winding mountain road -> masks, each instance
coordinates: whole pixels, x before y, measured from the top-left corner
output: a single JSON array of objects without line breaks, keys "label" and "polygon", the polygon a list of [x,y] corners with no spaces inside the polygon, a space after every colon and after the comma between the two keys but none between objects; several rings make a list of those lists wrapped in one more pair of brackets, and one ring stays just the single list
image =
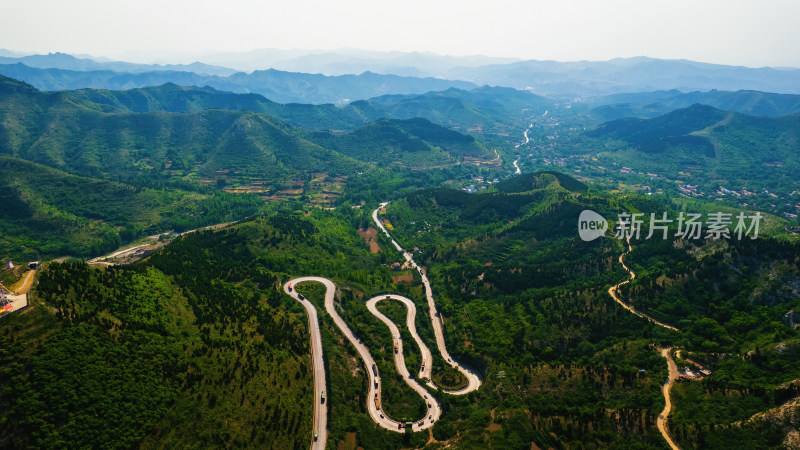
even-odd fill
[{"label": "winding mountain road", "polygon": [[480,376],[475,372],[459,363],[452,358],[446,348],[443,331],[443,323],[439,313],[436,308],[431,286],[430,282],[423,267],[419,266],[413,259],[413,255],[405,250],[393,239],[384,226],[378,215],[380,209],[388,205],[388,201],[380,205],[380,207],[373,211],[372,216],[373,220],[376,224],[391,241],[397,250],[402,252],[407,262],[418,271],[421,277],[425,290],[426,297],[429,308],[429,313],[432,323],[437,346],[443,359],[452,367],[457,369],[467,379],[468,383],[464,388],[453,391],[443,391],[449,394],[456,395],[462,395],[478,389],[481,384]]},{"label": "winding mountain road", "polygon": [[630,243],[630,238],[627,238],[627,244],[628,248],[624,253],[620,255],[618,260],[624,269],[630,274],[630,278],[615,285],[609,288],[608,293],[617,303],[630,312],[637,316],[645,319],[661,327],[675,331],[679,331],[677,328],[662,322],[650,316],[635,309],[633,306],[626,303],[618,296],[618,288],[626,284],[635,279],[635,273],[624,263],[623,258],[633,250]]},{"label": "winding mountain road", "polygon": [[[327,437],[327,400],[322,401],[322,393],[326,388],[322,345],[316,308],[295,289],[298,283],[315,282],[323,284],[326,288],[324,302],[325,309],[341,332],[356,349],[364,364],[369,380],[367,399],[368,412],[373,421],[385,429],[401,433],[405,431],[405,423],[389,418],[382,410],[381,379],[374,359],[365,345],[348,326],[339,314],[334,303],[336,285],[327,278],[312,276],[293,278],[284,284],[284,291],[301,303],[308,313],[314,380],[314,422],[311,449],[320,450],[325,448]],[[441,415],[441,405],[419,381],[425,380],[427,387],[438,390],[431,380],[433,361],[432,353],[418,334],[416,328],[416,304],[409,298],[394,294],[385,294],[370,298],[366,303],[368,310],[388,327],[397,346],[394,357],[396,369],[406,383],[422,398],[426,405],[426,414],[412,423],[411,430],[416,432],[431,428]],[[453,391],[441,390],[452,395],[462,395],[480,388],[481,380],[477,373],[453,360],[446,349],[443,332],[443,324],[435,305],[430,284],[423,267],[417,265],[410,253],[405,251],[390,235],[378,217],[378,211],[389,203],[384,203],[371,214],[376,224],[387,236],[398,251],[402,252],[405,258],[421,275],[438,348],[443,359],[466,377],[468,383],[464,388]],[[397,325],[377,309],[378,301],[393,300],[401,302],[406,308],[406,327],[419,349],[423,363],[420,368],[415,379],[406,366],[403,350],[403,341]]]},{"label": "winding mountain road", "polygon": [[671,348],[665,348],[661,350],[661,355],[667,359],[669,374],[667,382],[662,387],[662,392],[665,398],[665,406],[657,419],[657,427],[672,450],[680,450],[669,434],[667,427],[667,422],[671,409],[670,390],[678,376],[677,366],[672,358],[670,352]]},{"label": "winding mountain road", "polygon": [[[377,303],[382,300],[387,300],[391,299],[399,301],[405,305],[407,310],[406,325],[415,342],[420,349],[424,366],[418,373],[418,378],[431,379],[431,367],[432,355],[430,350],[424,343],[417,333],[415,321],[416,311],[416,306],[413,301],[405,297],[393,294],[376,296],[370,299],[365,303],[370,312],[389,327],[395,340],[398,344],[398,351],[395,356],[402,356],[402,351],[403,345],[399,330],[394,323],[379,311],[377,309]],[[405,367],[404,359],[401,364]]]},{"label": "winding mountain road", "polygon": [[[669,348],[661,349],[661,354],[667,361],[669,371],[669,375],[667,381],[662,387],[662,392],[665,399],[665,408],[660,414],[657,419],[657,426],[660,432],[672,450],[679,450],[679,448],[675,443],[669,434],[667,427],[667,422],[671,407],[670,391],[672,386],[678,375],[677,367],[669,352]],[[623,268],[630,273],[630,278],[615,285],[609,288],[608,292],[614,300],[624,308],[635,315],[645,319],[661,327],[675,331],[679,331],[677,328],[659,321],[637,310],[632,306],[622,301],[618,294],[619,287],[635,279],[635,273],[624,263],[623,258],[632,251],[632,247],[630,243],[630,238],[626,238],[627,250],[620,255],[619,261]]]},{"label": "winding mountain road", "polygon": [[325,278],[307,277],[303,279],[297,279],[287,282],[284,286],[285,292],[301,303],[306,310],[308,315],[311,344],[312,362],[314,377],[314,403],[312,441],[311,450],[324,450],[327,437],[327,402],[321,402],[321,393],[325,390],[325,372],[323,358],[321,338],[316,308],[305,298],[300,299],[297,293],[291,286],[300,281],[318,281],[326,285],[327,289],[326,294],[331,291],[331,286],[335,292],[334,284]]}]

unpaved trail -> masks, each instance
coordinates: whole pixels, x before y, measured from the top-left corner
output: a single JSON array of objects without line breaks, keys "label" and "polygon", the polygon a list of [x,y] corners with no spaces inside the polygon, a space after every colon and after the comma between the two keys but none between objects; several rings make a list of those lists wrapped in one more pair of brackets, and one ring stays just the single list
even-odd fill
[{"label": "unpaved trail", "polygon": [[632,251],[632,248],[628,237],[627,242],[628,249],[624,253],[620,255],[618,260],[624,269],[630,274],[630,278],[615,285],[609,288],[608,293],[617,303],[630,312],[637,316],[645,319],[661,327],[675,331],[679,331],[676,327],[669,325],[635,309],[633,306],[626,303],[618,296],[618,288],[626,284],[635,279],[635,273],[624,263],[623,258]]},{"label": "unpaved trail", "polygon": [[10,288],[11,292],[17,295],[23,295],[29,292],[32,285],[34,275],[36,270],[28,270],[22,278]]},{"label": "unpaved trail", "polygon": [[671,403],[670,394],[671,388],[678,376],[678,372],[677,367],[670,353],[671,348],[665,348],[661,350],[661,355],[667,359],[669,374],[667,382],[662,386],[662,390],[665,400],[665,406],[657,420],[657,426],[662,435],[672,450],[680,450],[680,448],[673,440],[669,434],[667,427],[667,421],[672,407]]},{"label": "unpaved trail", "polygon": [[[680,449],[668,433],[667,424],[668,417],[672,407],[671,403],[670,394],[671,388],[678,375],[677,367],[670,353],[670,348],[661,349],[661,355],[667,360],[669,375],[667,381],[662,387],[662,392],[665,399],[665,408],[659,415],[657,419],[657,426],[660,432],[672,450],[678,450]],[[637,310],[632,306],[622,301],[617,294],[619,287],[635,279],[635,274],[624,262],[624,256],[631,252],[632,248],[630,242],[630,237],[626,241],[628,249],[620,255],[618,260],[624,269],[629,272],[630,278],[611,287],[608,292],[615,301],[628,311],[657,325],[670,330],[679,331],[677,328],[659,321]]]}]

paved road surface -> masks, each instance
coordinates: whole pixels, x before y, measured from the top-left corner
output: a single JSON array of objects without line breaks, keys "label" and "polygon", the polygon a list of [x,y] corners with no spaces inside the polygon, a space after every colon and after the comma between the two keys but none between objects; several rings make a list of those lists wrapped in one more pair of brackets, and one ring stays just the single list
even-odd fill
[{"label": "paved road surface", "polygon": [[390,294],[377,296],[368,300],[366,304],[369,311],[388,326],[398,345],[398,350],[394,356],[396,368],[407,384],[425,400],[427,407],[426,415],[422,418],[423,426],[419,425],[419,420],[415,421],[412,431],[417,431],[428,428],[440,417],[441,411],[439,403],[409,372],[406,366],[403,350],[403,343],[399,330],[395,324],[375,307],[380,300],[393,299],[401,301],[407,308],[406,324],[408,329],[419,348],[425,365],[424,369],[418,370],[417,378],[430,380],[432,355],[430,351],[419,336],[417,332],[415,323],[416,307],[413,301],[405,297]]},{"label": "paved road surface", "polygon": [[116,251],[107,255],[101,256],[87,260],[87,263],[97,263],[104,259],[108,259],[126,255],[132,253],[141,248],[153,245],[153,243],[146,243]]},{"label": "paved road surface", "polygon": [[[303,305],[307,312],[309,320],[309,326],[311,343],[312,361],[314,376],[314,405],[312,433],[311,437],[312,441],[311,450],[324,450],[327,437],[327,406],[328,400],[326,399],[325,403],[321,403],[321,394],[325,389],[325,374],[321,338],[318,319],[316,309],[307,299],[299,299],[295,289],[291,288],[296,282],[303,281],[303,279],[298,279],[287,282],[284,286],[285,292],[294,298]],[[314,437],[314,431],[318,432],[318,437]],[[329,286],[328,293],[331,290]]]},{"label": "paved road surface", "polygon": [[416,314],[416,306],[413,301],[405,297],[392,294],[373,297],[368,300],[366,304],[371,313],[386,324],[392,332],[393,337],[397,340],[400,348],[398,354],[402,354],[402,342],[399,331],[394,323],[377,310],[376,306],[379,301],[391,299],[399,301],[405,305],[407,310],[406,325],[409,331],[420,350],[422,356],[422,360],[426,362],[424,369],[419,371],[417,375],[420,378],[431,379],[431,366],[432,356],[430,350],[424,343],[418,334],[416,330],[415,318]]},{"label": "paved road surface", "polygon": [[[369,378],[369,387],[367,395],[367,401],[368,411],[372,419],[379,425],[388,430],[403,433],[404,429],[399,426],[400,422],[387,417],[382,408],[378,408],[374,400],[376,396],[382,406],[381,391],[382,386],[380,376],[372,369],[375,363],[368,349],[347,325],[335,309],[334,300],[336,286],[332,281],[321,277],[302,277],[291,280],[284,285],[285,291],[297,299],[297,292],[288,292],[288,286],[306,282],[318,282],[326,286],[325,301],[325,309],[332,318],[342,333],[356,349],[364,363],[366,372]],[[441,414],[439,403],[417,382],[408,378],[408,372],[401,352],[394,358],[398,369],[406,381],[429,405],[425,417],[416,420],[412,427],[412,431],[420,431],[431,427]],[[318,383],[315,369],[315,390],[324,388],[324,371],[322,377]],[[393,334],[400,335],[393,323],[394,329]],[[319,358],[321,365],[321,349],[320,347]],[[320,440],[322,440],[322,429],[320,429]],[[378,312],[382,318],[388,321],[383,315]],[[311,305],[306,299],[304,304]],[[315,327],[318,333],[318,322]],[[319,417],[316,411],[314,417]],[[316,320],[316,311],[313,316]],[[314,356],[315,362],[318,357]]]},{"label": "paved road surface", "polygon": [[[478,389],[481,384],[480,376],[472,370],[460,364],[452,358],[447,350],[443,334],[443,325],[442,320],[437,310],[433,296],[430,282],[423,267],[417,265],[413,258],[412,254],[404,250],[390,235],[379,218],[378,215],[380,208],[373,211],[372,216],[373,220],[376,224],[391,241],[397,250],[402,252],[407,262],[419,272],[422,279],[429,308],[429,313],[432,323],[436,340],[437,346],[443,359],[450,365],[455,368],[464,375],[468,382],[467,386],[461,389],[453,391],[444,391],[453,395],[460,395],[468,393]],[[381,208],[386,206],[389,202],[381,204]]]},{"label": "paved road surface", "polygon": [[[381,393],[381,378],[374,361],[368,349],[347,325],[336,310],[334,302],[336,287],[332,281],[322,277],[309,276],[292,279],[284,285],[284,291],[302,304],[307,309],[311,339],[315,389],[314,416],[314,430],[320,434],[317,439],[312,438],[312,449],[320,450],[325,448],[327,436],[327,403],[321,403],[321,392],[326,389],[322,347],[316,310],[307,299],[301,299],[295,288],[298,283],[309,282],[318,282],[326,287],[324,303],[325,309],[341,332],[356,349],[364,364],[369,380],[367,399],[368,411],[372,420],[385,429],[397,432],[404,432],[401,423],[388,417],[383,411]],[[427,408],[425,416],[413,422],[412,431],[420,431],[432,427],[441,414],[441,405],[408,371],[403,354],[403,343],[398,327],[377,309],[376,305],[380,300],[392,299],[402,302],[407,308],[406,326],[420,350],[425,365],[418,370],[417,378],[421,380],[427,379],[426,385],[436,389],[430,380],[432,369],[432,354],[417,333],[415,324],[416,306],[412,300],[402,296],[391,294],[373,297],[367,301],[368,310],[388,326],[398,345],[398,350],[394,357],[397,370],[407,384],[423,398]],[[371,214],[377,226],[390,238],[393,245],[421,275],[424,286],[437,345],[444,360],[463,374],[468,382],[466,387],[455,391],[443,391],[453,395],[460,395],[468,393],[479,388],[482,382],[478,374],[453,360],[446,348],[443,333],[443,324],[435,305],[430,283],[424,269],[416,264],[411,253],[405,251],[391,236],[378,218],[378,208]],[[382,203],[382,207],[389,203]]]}]

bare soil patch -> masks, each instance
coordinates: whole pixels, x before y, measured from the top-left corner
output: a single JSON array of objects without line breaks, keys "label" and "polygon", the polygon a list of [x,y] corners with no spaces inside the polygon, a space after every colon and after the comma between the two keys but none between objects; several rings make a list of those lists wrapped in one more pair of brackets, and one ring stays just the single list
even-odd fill
[{"label": "bare soil patch", "polygon": [[394,283],[404,282],[407,283],[411,283],[413,280],[413,275],[411,274],[403,274],[405,275],[400,275],[392,276],[392,279]]},{"label": "bare soil patch", "polygon": [[377,229],[371,227],[366,229],[359,229],[358,232],[359,236],[369,245],[370,253],[377,253],[381,251],[381,249],[376,241],[377,237]]}]

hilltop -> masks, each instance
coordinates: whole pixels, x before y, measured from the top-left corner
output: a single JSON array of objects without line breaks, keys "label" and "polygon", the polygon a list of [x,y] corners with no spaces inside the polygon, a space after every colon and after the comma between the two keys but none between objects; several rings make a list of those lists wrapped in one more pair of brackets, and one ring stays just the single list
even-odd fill
[{"label": "hilltop", "polygon": [[777,117],[756,117],[734,112],[722,111],[706,105],[693,105],[652,119],[626,118],[604,123],[584,133],[607,148],[602,154],[623,166],[660,174],[671,179],[682,179],[686,184],[699,185],[702,192],[714,192],[721,187],[732,190],[761,193],[762,190],[788,195],[799,187],[795,175],[800,168],[800,160],[795,150],[800,142],[800,114]]},{"label": "hilltop", "polygon": [[[240,108],[288,111],[262,98],[166,85],[160,88],[122,92],[96,91],[72,91],[40,92],[27,84],[4,78],[0,87],[0,122],[5,125],[0,133],[0,152],[85,176],[106,177],[136,183],[171,182],[195,186],[250,179],[274,190],[309,174],[325,173],[332,178],[349,176],[376,163],[415,167],[422,165],[457,164],[465,157],[491,159],[491,154],[473,138],[420,119],[369,122],[349,134],[316,133],[291,126],[273,116]],[[207,109],[215,106],[229,109]]]},{"label": "hilltop", "polygon": [[800,112],[800,95],[771,93],[751,90],[729,91],[713,90],[703,92],[699,91],[684,93],[677,90],[619,94],[596,98],[593,102],[602,105],[593,108],[590,113],[597,116],[606,121],[626,117],[656,117],[677,109],[689,107],[695,104],[704,104],[721,110],[732,111],[754,116],[770,116],[774,117],[793,114]]}]

